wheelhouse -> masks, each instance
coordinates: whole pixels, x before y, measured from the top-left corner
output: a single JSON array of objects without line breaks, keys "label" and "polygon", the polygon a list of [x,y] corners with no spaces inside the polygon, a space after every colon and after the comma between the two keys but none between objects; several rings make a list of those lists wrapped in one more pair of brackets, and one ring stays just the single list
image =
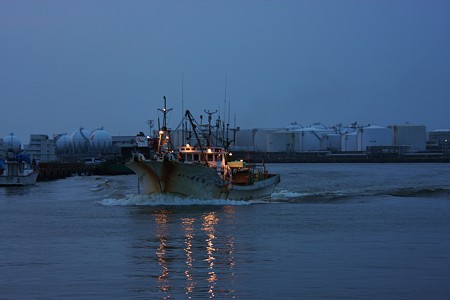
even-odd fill
[{"label": "wheelhouse", "polygon": [[217,166],[218,162],[222,162],[222,155],[226,155],[226,151],[221,147],[208,147],[202,151],[199,147],[186,145],[186,146],[179,147],[179,159],[186,163],[203,163],[207,162],[209,166]]}]

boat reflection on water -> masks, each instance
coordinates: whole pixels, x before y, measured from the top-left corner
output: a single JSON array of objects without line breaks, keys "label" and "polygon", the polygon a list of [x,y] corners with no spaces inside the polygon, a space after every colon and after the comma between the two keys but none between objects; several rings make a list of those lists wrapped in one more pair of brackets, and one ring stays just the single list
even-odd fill
[{"label": "boat reflection on water", "polygon": [[[152,215],[155,226],[155,237],[153,245],[147,245],[146,249],[153,248],[154,252],[154,259],[150,259],[158,264],[158,268],[147,270],[153,273],[151,277],[155,278],[155,282],[162,299],[181,297],[189,299],[222,297],[233,298],[235,291],[232,287],[234,279],[234,237],[228,234],[227,226],[233,222],[234,208],[230,206],[224,206],[212,211],[202,212],[196,212],[187,214],[164,209],[152,211]],[[151,253],[147,253],[147,257],[151,256]],[[182,265],[184,270],[179,270]]]}]

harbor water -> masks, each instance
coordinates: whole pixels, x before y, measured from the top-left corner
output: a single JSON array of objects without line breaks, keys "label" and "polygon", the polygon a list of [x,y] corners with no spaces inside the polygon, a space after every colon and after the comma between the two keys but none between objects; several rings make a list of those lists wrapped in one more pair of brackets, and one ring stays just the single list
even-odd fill
[{"label": "harbor water", "polygon": [[138,196],[137,178],[133,175],[113,176],[79,176],[48,182],[38,182],[35,186],[0,188],[0,299],[305,299],[450,299],[450,164],[428,163],[406,164],[269,164],[270,172],[281,173],[281,182],[270,199],[248,202],[188,199],[166,196]]}]

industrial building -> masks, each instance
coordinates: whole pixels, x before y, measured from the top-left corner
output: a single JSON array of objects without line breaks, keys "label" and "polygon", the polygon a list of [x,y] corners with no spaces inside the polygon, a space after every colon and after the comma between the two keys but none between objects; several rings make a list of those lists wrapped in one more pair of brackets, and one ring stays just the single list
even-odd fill
[{"label": "industrial building", "polygon": [[338,152],[366,152],[375,147],[386,147],[391,149],[395,146],[400,146],[410,152],[421,152],[426,151],[426,128],[422,125],[395,125],[387,127],[375,125],[359,126],[353,125],[346,127],[327,127],[322,124],[318,123],[307,127],[303,127],[296,124],[292,124],[284,129],[245,129],[236,132],[236,138],[233,149],[237,151],[246,151],[276,153],[280,152],[297,153],[327,151],[335,153]]},{"label": "industrial building", "polygon": [[436,130],[429,132],[429,143],[436,146],[441,147],[447,146],[447,145],[450,141],[450,129],[438,129],[440,130]]},{"label": "industrial building", "polygon": [[[328,127],[319,123],[304,127],[294,123],[284,128],[272,128],[234,129],[220,140],[216,136],[212,143],[221,144],[226,140],[230,142],[232,151],[244,153],[281,154],[278,157],[288,157],[295,154],[306,155],[342,155],[383,154],[401,155],[406,154],[447,153],[450,139],[450,130],[436,130],[428,133],[428,142],[426,129],[424,125],[405,124],[393,125],[387,127],[375,125],[360,126],[355,123],[348,126],[340,126]],[[42,162],[79,162],[86,158],[101,157],[105,159],[124,162],[129,158],[136,147],[144,154],[148,149],[148,145],[152,142],[149,137],[140,132],[142,143],[138,144],[135,136],[112,136],[102,128],[91,131],[80,127],[71,134],[57,134],[51,139],[45,134],[32,134],[28,145],[23,146],[23,150],[33,158]],[[177,130],[171,133],[174,149],[181,145],[183,141],[193,142],[193,138],[187,131]],[[18,137],[11,134],[0,140],[0,150],[8,148],[17,148],[21,149],[22,145]]]},{"label": "industrial building", "polygon": [[426,151],[426,127],[423,125],[418,125],[405,124],[401,125],[393,125],[389,127],[393,130],[394,145],[401,146],[406,146],[410,147],[409,152],[422,152]]},{"label": "industrial building", "polygon": [[30,134],[30,140],[29,144],[24,147],[25,153],[37,161],[44,162],[51,162],[59,160],[56,155],[56,145],[55,140],[49,139],[48,135],[40,134]]}]

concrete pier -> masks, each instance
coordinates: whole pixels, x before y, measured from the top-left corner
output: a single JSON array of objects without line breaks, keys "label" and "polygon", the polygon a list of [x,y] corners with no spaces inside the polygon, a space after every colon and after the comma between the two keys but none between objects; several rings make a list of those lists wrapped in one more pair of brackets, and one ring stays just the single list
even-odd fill
[{"label": "concrete pier", "polygon": [[45,181],[49,180],[62,179],[76,174],[80,175],[84,174],[85,175],[91,175],[93,170],[93,169],[89,167],[82,163],[68,163],[51,162],[47,163],[41,163],[39,166],[39,172],[38,181]]}]

